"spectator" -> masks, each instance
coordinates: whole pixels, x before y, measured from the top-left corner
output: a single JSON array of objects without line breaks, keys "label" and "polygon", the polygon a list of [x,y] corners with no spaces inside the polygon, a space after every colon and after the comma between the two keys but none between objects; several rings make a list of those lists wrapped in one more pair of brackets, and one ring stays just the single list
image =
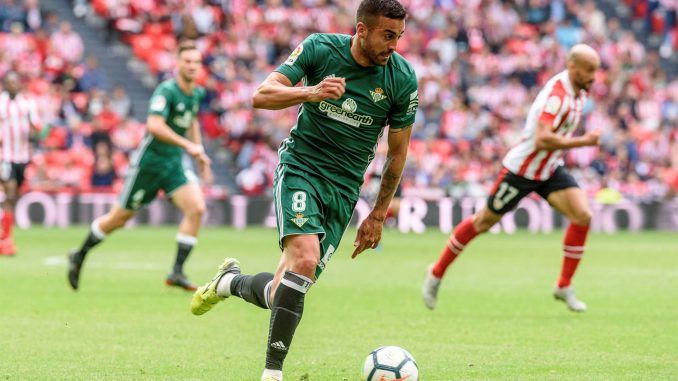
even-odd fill
[{"label": "spectator", "polygon": [[59,25],[59,30],[53,33],[51,39],[52,46],[59,47],[58,51],[60,55],[66,62],[73,63],[79,62],[82,58],[84,51],[84,47],[83,42],[80,36],[72,30],[72,27],[70,23],[66,21],[62,21]]},{"label": "spectator", "polygon": [[42,25],[42,14],[40,9],[38,0],[25,0],[24,3],[25,15],[26,13],[25,21],[29,31],[35,31],[39,29]]},{"label": "spectator", "polygon": [[97,57],[93,56],[87,56],[86,63],[84,70],[84,72],[78,81],[78,86],[80,90],[87,92],[95,88],[103,90],[107,90],[108,86],[105,73],[99,68],[99,62]]},{"label": "spectator", "polygon": [[132,112],[132,105],[131,101],[126,92],[125,87],[121,84],[117,84],[114,88],[111,96],[110,103],[111,109],[121,118],[126,118],[130,116]]}]

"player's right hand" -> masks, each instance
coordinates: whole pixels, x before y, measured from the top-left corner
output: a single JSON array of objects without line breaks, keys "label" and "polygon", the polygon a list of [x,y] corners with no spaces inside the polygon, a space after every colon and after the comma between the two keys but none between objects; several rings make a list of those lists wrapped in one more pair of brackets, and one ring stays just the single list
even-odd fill
[{"label": "player's right hand", "polygon": [[311,88],[311,90],[308,101],[311,102],[319,102],[328,99],[332,99],[336,100],[341,98],[345,92],[345,87],[346,85],[345,78],[337,77],[329,77],[324,79],[319,83]]},{"label": "player's right hand", "polygon": [[212,171],[209,165],[202,165],[200,169],[200,175],[204,185],[212,185],[214,180]]},{"label": "player's right hand", "polygon": [[196,156],[196,158],[198,161],[200,166],[203,167],[209,168],[209,167],[211,164],[211,160],[207,155],[207,154],[203,152]]},{"label": "player's right hand", "polygon": [[586,132],[584,136],[586,137],[588,141],[588,145],[592,146],[596,146],[600,144],[601,131],[597,130],[593,130],[595,131]]}]

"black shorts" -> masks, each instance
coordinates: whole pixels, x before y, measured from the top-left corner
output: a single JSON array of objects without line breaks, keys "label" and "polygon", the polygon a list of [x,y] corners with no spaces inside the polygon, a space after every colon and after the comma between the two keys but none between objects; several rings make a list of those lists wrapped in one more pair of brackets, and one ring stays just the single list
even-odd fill
[{"label": "black shorts", "polygon": [[578,187],[576,180],[568,173],[564,167],[559,166],[550,178],[544,181],[537,181],[524,178],[513,173],[504,168],[501,172],[488,198],[487,203],[488,208],[493,212],[499,214],[504,214],[514,209],[522,198],[534,191],[545,199],[553,192],[574,187]]},{"label": "black shorts", "polygon": [[13,180],[16,181],[17,189],[21,187],[24,181],[24,174],[27,163],[0,162],[0,182],[8,182]]}]

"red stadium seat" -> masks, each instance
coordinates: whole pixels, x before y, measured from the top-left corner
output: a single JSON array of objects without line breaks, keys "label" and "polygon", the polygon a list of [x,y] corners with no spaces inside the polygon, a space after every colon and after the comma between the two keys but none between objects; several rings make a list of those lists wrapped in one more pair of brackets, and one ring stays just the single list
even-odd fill
[{"label": "red stadium seat", "polygon": [[153,53],[154,39],[150,36],[145,34],[141,34],[136,36],[130,37],[132,44],[133,53],[139,58],[146,62]]}]

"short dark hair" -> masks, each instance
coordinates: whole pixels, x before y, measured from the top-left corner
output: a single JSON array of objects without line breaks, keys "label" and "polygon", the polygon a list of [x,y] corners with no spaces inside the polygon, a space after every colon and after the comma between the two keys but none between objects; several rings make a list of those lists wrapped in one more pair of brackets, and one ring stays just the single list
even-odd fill
[{"label": "short dark hair", "polygon": [[407,12],[400,2],[397,0],[362,0],[358,8],[356,18],[356,22],[361,22],[368,24],[376,18],[380,16],[383,16],[387,18],[402,20],[406,18]]},{"label": "short dark hair", "polygon": [[197,46],[194,40],[184,40],[178,43],[177,55],[179,55],[183,52],[189,50],[197,50]]}]

